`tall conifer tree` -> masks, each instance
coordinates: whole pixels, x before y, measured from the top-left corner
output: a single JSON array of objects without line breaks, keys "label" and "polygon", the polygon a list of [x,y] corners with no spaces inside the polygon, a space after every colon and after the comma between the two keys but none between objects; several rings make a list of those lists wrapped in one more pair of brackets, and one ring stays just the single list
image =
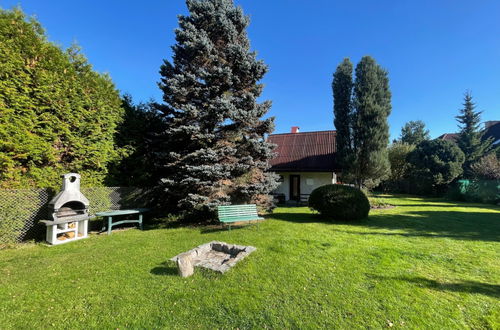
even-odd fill
[{"label": "tall conifer tree", "polygon": [[349,59],[345,58],[338,66],[333,76],[332,86],[334,101],[334,124],[337,132],[336,141],[336,156],[337,164],[342,168],[344,176],[348,175],[350,169],[349,166],[352,161],[352,124],[351,126],[352,111],[353,65]]},{"label": "tall conifer tree", "polygon": [[401,129],[399,141],[402,143],[416,146],[423,141],[430,140],[429,130],[426,129],[424,121],[419,120],[414,121],[410,121],[405,124]]},{"label": "tall conifer tree", "polygon": [[475,103],[473,102],[471,93],[467,91],[464,96],[463,109],[460,110],[460,115],[456,116],[457,122],[458,120],[460,130],[457,142],[458,145],[465,155],[465,161],[463,165],[464,177],[472,177],[471,169],[471,165],[482,157],[487,152],[491,149],[492,140],[483,140],[483,136],[484,132],[480,130],[481,115],[481,111],[475,111]]},{"label": "tall conifer tree", "polygon": [[273,131],[274,118],[262,119],[272,104],[268,101],[257,103],[264,85],[258,83],[267,71],[267,67],[261,60],[257,60],[255,52],[250,51],[250,44],[246,32],[250,20],[240,8],[235,6],[232,0],[186,0],[189,16],[179,16],[179,27],[176,31],[176,43],[173,47],[173,62],[165,60],[160,72],[162,77],[159,86],[163,90],[165,105],[162,110],[167,117],[168,127],[164,135],[168,137],[165,145],[164,162],[166,177],[162,180],[167,196],[167,202],[189,215],[213,211],[215,206],[223,204],[252,202],[267,207],[272,203],[268,195],[277,185],[276,175],[266,172],[274,147],[265,141],[265,135]]},{"label": "tall conifer tree", "polygon": [[378,65],[372,57],[364,56],[356,67],[353,100],[355,109],[353,117],[353,135],[355,160],[353,164],[356,184],[362,186],[371,181],[375,183],[389,174],[390,168],[388,158],[387,147],[389,140],[389,128],[387,119],[391,111],[391,93],[389,89],[389,81],[387,72]]}]

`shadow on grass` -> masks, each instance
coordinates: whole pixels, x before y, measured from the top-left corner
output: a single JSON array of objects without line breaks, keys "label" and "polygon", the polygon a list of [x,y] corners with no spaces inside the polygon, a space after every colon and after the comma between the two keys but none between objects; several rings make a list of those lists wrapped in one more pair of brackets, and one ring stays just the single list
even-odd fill
[{"label": "shadow on grass", "polygon": [[400,200],[404,200],[404,203],[398,203],[394,205],[400,207],[454,207],[469,208],[492,209],[496,209],[500,211],[499,207],[493,204],[475,203],[474,202],[458,201],[453,200],[442,197],[429,197],[414,195],[399,194],[391,195],[382,195],[376,194],[371,196],[378,199],[387,200],[393,199]]},{"label": "shadow on grass", "polygon": [[374,275],[370,275],[370,278],[373,278],[381,280],[402,281],[413,283],[420,287],[424,287],[440,291],[445,291],[462,292],[474,294],[480,294],[490,296],[496,298],[500,298],[500,285],[491,284],[472,281],[464,281],[453,283],[444,283],[422,277],[399,276],[395,277],[390,277]]},{"label": "shadow on grass", "polygon": [[367,219],[351,222],[333,222],[327,221],[314,214],[306,213],[277,213],[268,217],[284,221],[300,223],[313,223],[344,224],[359,228],[370,229],[378,229],[401,230],[406,231],[402,233],[391,233],[374,231],[370,232],[357,231],[347,232],[360,235],[388,235],[432,237],[443,237],[466,240],[496,241],[500,241],[500,213],[465,212],[453,211],[402,211],[401,213],[395,214],[390,214],[378,213],[370,215]]},{"label": "shadow on grass", "polygon": [[[442,207],[455,208],[453,207],[466,208],[486,209],[488,210],[495,209],[499,211],[500,211],[500,208],[494,205],[484,204],[463,203],[459,203],[450,201],[450,202],[443,201],[442,203],[438,204],[433,204],[431,203],[427,204],[423,203],[407,204],[398,204],[395,206],[400,207],[425,207],[429,208],[438,207]],[[449,204],[444,204],[447,203]]]},{"label": "shadow on grass", "polygon": [[151,269],[150,273],[155,275],[166,276],[164,275],[172,276],[176,276],[178,275],[178,271],[176,266],[174,266],[169,262],[164,262],[158,266],[152,269]]},{"label": "shadow on grass", "polygon": [[201,228],[200,233],[203,234],[213,233],[220,232],[229,232],[246,228],[249,225],[233,225],[231,226],[231,230],[229,230],[227,226],[215,225],[211,225],[213,226],[206,226]]},{"label": "shadow on grass", "polygon": [[298,223],[332,223],[331,221],[327,221],[319,216],[318,214],[308,213],[275,213],[264,216],[267,219],[274,219]]},{"label": "shadow on grass", "polygon": [[228,224],[220,224],[220,223],[216,225],[205,225],[205,226],[201,228],[200,233],[203,234],[219,232],[231,232],[231,231],[243,229],[248,228],[254,228],[255,230],[259,230],[259,223],[263,221],[261,221],[258,223],[254,221],[249,221],[251,222],[240,222],[236,224],[231,224],[231,228],[229,231]]}]

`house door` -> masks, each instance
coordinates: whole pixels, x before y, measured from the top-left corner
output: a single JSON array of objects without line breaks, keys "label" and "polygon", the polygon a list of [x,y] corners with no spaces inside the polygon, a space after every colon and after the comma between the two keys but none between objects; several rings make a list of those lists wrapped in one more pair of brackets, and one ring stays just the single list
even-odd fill
[{"label": "house door", "polygon": [[293,200],[300,201],[300,175],[290,175],[290,200]]}]

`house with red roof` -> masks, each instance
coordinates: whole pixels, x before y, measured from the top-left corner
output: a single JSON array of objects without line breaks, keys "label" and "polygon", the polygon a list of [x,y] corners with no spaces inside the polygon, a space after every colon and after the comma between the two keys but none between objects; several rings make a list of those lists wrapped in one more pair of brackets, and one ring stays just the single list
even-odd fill
[{"label": "house with red roof", "polygon": [[[484,124],[484,132],[483,139],[487,139],[491,138],[493,141],[493,145],[497,145],[500,144],[500,121],[486,121]],[[459,136],[459,133],[447,133],[440,135],[437,139],[445,140],[453,142],[456,142]]]},{"label": "house with red roof", "polygon": [[293,200],[298,201],[305,200],[314,189],[323,185],[337,183],[337,178],[340,171],[335,161],[336,141],[336,131],[332,130],[325,131],[303,132],[299,132],[299,127],[292,127],[291,133],[281,134],[273,134],[268,137],[268,142],[272,143],[276,145],[275,154],[275,158],[270,162],[271,166],[270,170],[280,175],[281,184],[274,193],[283,196],[286,201]]},{"label": "house with red roof", "polygon": [[446,133],[441,135],[436,139],[443,140],[444,140],[452,142],[456,142],[456,141],[458,138],[459,134],[457,133]]},{"label": "house with red roof", "polygon": [[493,145],[499,145],[500,143],[500,121],[489,121],[485,123],[485,132],[483,136],[483,139],[490,139],[490,137],[493,141]]}]

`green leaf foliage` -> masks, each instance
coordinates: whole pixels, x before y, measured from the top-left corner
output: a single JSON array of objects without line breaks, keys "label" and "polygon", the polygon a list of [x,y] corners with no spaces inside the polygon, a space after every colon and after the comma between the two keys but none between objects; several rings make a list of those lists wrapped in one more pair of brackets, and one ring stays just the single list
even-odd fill
[{"label": "green leaf foliage", "polygon": [[483,180],[500,180],[500,160],[495,153],[491,153],[483,157],[473,164],[471,166],[471,172],[472,176],[476,179]]},{"label": "green leaf foliage", "polygon": [[65,51],[48,41],[39,23],[33,19],[27,19],[20,9],[0,10],[0,187],[41,187],[60,186],[59,175],[65,172],[79,172],[85,179],[83,183],[89,185],[99,185],[106,177],[108,163],[118,158],[121,152],[114,147],[114,133],[123,113],[118,92],[108,76],[95,72],[76,46]]},{"label": "green leaf foliage", "polygon": [[116,137],[116,143],[117,147],[123,150],[123,156],[109,166],[109,170],[110,174],[107,183],[113,186],[130,187],[151,187],[158,183],[159,177],[161,177],[161,167],[157,166],[159,162],[158,156],[162,151],[162,144],[158,141],[165,129],[165,121],[158,109],[159,105],[153,102],[134,104],[131,95],[125,95],[122,100],[124,112],[123,122],[119,125]]},{"label": "green leaf foliage", "polygon": [[412,170],[412,166],[407,160],[410,153],[415,149],[415,145],[397,142],[390,145],[388,149],[388,155],[391,171],[389,177],[381,183],[381,188],[385,191],[402,193],[401,192],[408,193],[410,189],[409,184],[409,180]]},{"label": "green leaf foliage", "polygon": [[363,219],[367,217],[370,210],[370,204],[366,195],[359,189],[349,186],[334,184],[317,187],[311,194],[309,198],[309,206],[314,210],[318,211],[322,217],[329,220],[346,221],[351,221]]},{"label": "green leaf foliage", "polygon": [[462,168],[465,158],[464,153],[453,142],[442,140],[431,140],[420,143],[408,156],[408,159],[413,168],[411,173],[413,186],[415,185],[415,192],[423,194],[436,193],[442,193],[448,184],[457,178],[462,174]]}]

